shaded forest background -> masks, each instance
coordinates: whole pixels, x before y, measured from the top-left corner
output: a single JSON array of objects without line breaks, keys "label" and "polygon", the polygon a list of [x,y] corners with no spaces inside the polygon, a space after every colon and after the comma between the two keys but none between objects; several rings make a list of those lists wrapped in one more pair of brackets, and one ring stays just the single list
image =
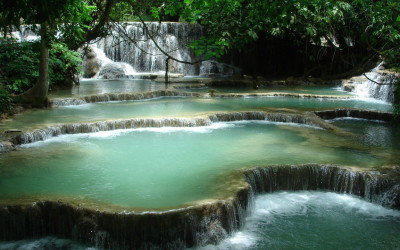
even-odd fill
[{"label": "shaded forest background", "polygon": [[[7,112],[14,102],[30,107],[46,107],[49,87],[68,86],[76,82],[76,76],[80,71],[80,55],[76,52],[79,48],[93,40],[109,35],[111,23],[130,21],[153,21],[158,22],[177,21],[201,24],[205,28],[204,36],[188,45],[204,59],[217,59],[240,67],[246,75],[273,77],[315,77],[325,79],[338,79],[359,75],[375,66],[379,61],[384,60],[387,67],[397,71],[400,67],[400,3],[396,0],[375,1],[371,0],[349,0],[345,1],[321,0],[274,1],[270,0],[259,1],[253,0],[149,0],[46,0],[42,1],[28,0],[13,1],[3,0],[0,4],[0,25],[2,37],[0,41],[0,103],[2,111]],[[40,41],[27,43],[18,43],[12,39],[11,31],[30,24],[32,30],[42,37]]]}]

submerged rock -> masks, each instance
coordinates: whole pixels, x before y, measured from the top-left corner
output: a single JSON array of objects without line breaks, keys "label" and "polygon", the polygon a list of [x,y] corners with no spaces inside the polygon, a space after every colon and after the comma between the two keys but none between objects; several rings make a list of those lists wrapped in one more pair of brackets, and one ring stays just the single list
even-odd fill
[{"label": "submerged rock", "polygon": [[9,141],[0,141],[0,153],[4,153],[16,150],[15,145]]},{"label": "submerged rock", "polygon": [[239,68],[225,63],[221,63],[214,60],[206,60],[208,61],[203,61],[201,64],[200,71],[200,75],[209,77],[210,76],[231,76],[240,75],[243,71]]}]

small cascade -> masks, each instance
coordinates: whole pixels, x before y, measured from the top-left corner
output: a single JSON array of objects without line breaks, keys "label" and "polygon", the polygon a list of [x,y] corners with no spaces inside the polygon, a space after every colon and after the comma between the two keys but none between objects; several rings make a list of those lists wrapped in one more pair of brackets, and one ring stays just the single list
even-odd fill
[{"label": "small cascade", "polygon": [[390,103],[394,103],[394,93],[395,83],[399,77],[395,72],[391,72],[386,70],[380,70],[383,63],[380,64],[370,72],[364,74],[364,75],[350,79],[347,84],[350,83],[352,87],[353,91],[359,98],[364,99],[374,99]]},{"label": "small cascade", "polygon": [[[174,96],[185,97],[199,97],[204,96],[204,94],[193,92],[179,91],[180,87],[168,90],[161,90],[144,92],[136,93],[110,93],[86,96],[75,97],[71,98],[55,98],[50,100],[52,106],[60,106],[79,105],[89,103],[117,101],[141,100],[146,99],[150,99],[158,97],[170,97]],[[213,94],[213,97],[226,97],[233,98],[256,97],[282,97],[305,98],[314,98],[343,99],[348,99],[348,97],[338,97],[326,95],[297,94],[287,93],[279,93],[273,92],[271,93],[239,93],[241,94],[233,93],[217,93]]]},{"label": "small cascade", "polygon": [[302,165],[298,166],[281,166],[258,168],[247,170],[244,173],[254,192],[259,193],[273,192],[280,190],[328,190],[340,193],[345,193],[355,195],[363,198],[368,201],[392,208],[400,209],[400,186],[396,180],[389,177],[373,171],[365,172],[349,170],[349,169],[336,166],[314,165]]},{"label": "small cascade", "polygon": [[[136,212],[124,207],[106,207],[103,211],[100,205],[92,206],[88,204],[76,206],[66,200],[30,202],[22,204],[0,205],[0,240],[13,240],[42,237],[48,235],[76,240],[85,244],[101,248],[114,249],[181,249],[218,243],[229,235],[241,228],[248,212],[252,205],[254,193],[272,192],[280,190],[325,190],[356,195],[368,200],[391,208],[400,209],[400,186],[397,181],[377,172],[362,172],[336,166],[310,164],[312,165],[259,167],[242,171],[233,181],[231,177],[221,188],[229,191],[229,198],[218,200],[209,200],[192,205],[186,205],[180,208],[164,211],[150,211]],[[234,186],[229,181],[235,182]]]},{"label": "small cascade", "polygon": [[139,118],[119,120],[112,120],[99,122],[72,124],[62,124],[17,134],[11,138],[11,142],[15,145],[19,145],[48,140],[53,137],[68,134],[95,133],[98,132],[125,129],[150,128],[167,127],[193,127],[208,126],[213,123],[220,122],[249,121],[259,120],[273,122],[291,123],[311,126],[316,128],[331,129],[331,125],[328,124],[319,119],[302,115],[290,114],[270,113],[259,111],[250,111],[248,112],[217,113],[205,117],[195,118]]},{"label": "small cascade", "polygon": [[224,122],[235,121],[258,120],[263,120],[271,122],[292,123],[304,125],[311,126],[318,128],[330,129],[330,126],[327,124],[325,124],[318,119],[315,119],[311,117],[303,115],[294,114],[271,113],[259,111],[249,111],[247,112],[234,112],[218,113],[210,116],[210,120],[213,122]]},{"label": "small cascade", "polygon": [[137,118],[139,119],[114,120],[101,122],[73,124],[65,124],[52,126],[42,129],[37,129],[33,131],[19,134],[12,139],[14,144],[18,145],[42,141],[49,139],[56,136],[68,134],[94,133],[102,131],[107,131],[123,129],[151,128],[164,127],[194,127],[211,125],[209,119],[199,118],[190,119],[178,118],[153,118],[143,119]]},{"label": "small cascade", "polygon": [[73,205],[60,201],[42,201],[26,205],[0,205],[0,240],[13,240],[38,237],[49,235],[76,240],[85,244],[103,249],[180,249],[211,244],[216,244],[233,232],[238,230],[244,221],[248,207],[248,189],[239,189],[233,199],[208,202],[203,204],[160,212],[155,211],[141,212],[130,212],[121,207],[119,212],[112,210],[100,211],[98,206],[92,209]]},{"label": "small cascade", "polygon": [[[201,37],[203,32],[202,27],[196,24],[182,23],[155,23],[157,22],[146,23],[148,31],[144,28],[142,24],[138,22],[126,23],[121,26],[114,26],[111,35],[106,38],[96,42],[95,46],[103,50],[110,59],[116,62],[124,62],[130,64],[136,72],[152,72],[165,71],[166,57],[157,47],[151,39],[152,37],[162,49],[173,57],[179,60],[191,62],[199,61],[189,46],[190,42]],[[169,71],[172,73],[181,73],[185,75],[199,75],[200,65],[181,64],[170,59],[169,64]]]},{"label": "small cascade", "polygon": [[161,97],[199,97],[201,94],[188,92],[173,90],[156,90],[158,91],[153,91],[134,93],[114,93],[84,96],[73,98],[55,98],[50,101],[52,106],[61,106],[78,105],[90,103],[104,102],[117,101],[126,101],[143,100],[156,98]]}]

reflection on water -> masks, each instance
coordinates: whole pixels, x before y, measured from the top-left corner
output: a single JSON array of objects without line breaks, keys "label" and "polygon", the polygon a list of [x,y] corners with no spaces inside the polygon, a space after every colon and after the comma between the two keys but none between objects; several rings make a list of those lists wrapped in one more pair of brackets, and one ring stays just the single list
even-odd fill
[{"label": "reflection on water", "polygon": [[148,80],[137,79],[133,80],[111,80],[89,79],[82,79],[79,85],[74,85],[71,89],[59,90],[55,90],[50,92],[50,98],[55,98],[77,96],[92,95],[110,93],[138,92],[153,91],[166,88],[164,84]]},{"label": "reflection on water", "polygon": [[400,128],[397,124],[393,123],[389,123],[378,121],[371,121],[363,119],[347,118],[339,118],[331,121],[332,124],[345,130],[360,135],[360,141],[367,145],[368,145],[386,148],[392,148],[400,151]]}]

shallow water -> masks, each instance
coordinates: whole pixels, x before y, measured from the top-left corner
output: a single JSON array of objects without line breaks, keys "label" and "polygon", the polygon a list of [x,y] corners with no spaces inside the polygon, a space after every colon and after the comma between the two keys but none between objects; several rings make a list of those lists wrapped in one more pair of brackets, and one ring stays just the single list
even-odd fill
[{"label": "shallow water", "polygon": [[330,123],[347,131],[358,134],[360,136],[359,140],[363,143],[368,145],[380,147],[389,147],[400,151],[400,127],[398,124],[390,123],[379,121],[373,121],[362,119],[346,118],[333,119]]},{"label": "shallow water", "polygon": [[356,144],[352,146],[351,141],[320,129],[287,124],[276,124],[265,122],[232,122],[230,123],[215,123],[208,127],[135,129],[76,135],[65,135],[42,142],[25,145],[23,149],[0,156],[0,197],[4,198],[13,197],[43,195],[58,195],[92,199],[122,205],[152,208],[166,207],[213,197],[217,184],[215,179],[235,169],[276,164],[296,164],[309,163],[336,164],[365,167],[371,167],[385,163],[387,151],[382,152]]},{"label": "shallow water", "polygon": [[[65,90],[54,90],[50,92],[50,98],[72,97],[88,95],[92,95],[110,93],[138,92],[153,91],[163,89],[165,89],[165,84],[162,82],[157,82],[149,80],[140,79],[118,80],[90,79],[81,79],[80,84],[72,87],[71,89]],[[212,89],[216,90],[221,93],[249,93],[272,92],[279,92],[303,94],[327,95],[350,96],[355,96],[351,92],[343,91],[340,87],[330,86],[271,86],[261,86],[257,91],[252,88],[230,88],[218,87],[186,88],[185,86],[185,82],[179,84],[175,84],[177,87],[183,90],[193,92],[205,93]]]},{"label": "shallow water", "polygon": [[125,80],[112,80],[90,79],[81,79],[79,85],[74,85],[71,89],[63,90],[57,90],[51,91],[49,96],[50,98],[73,97],[80,96],[101,94],[110,93],[138,92],[154,91],[156,90],[165,89],[165,84],[152,81],[148,80],[137,79]]},{"label": "shallow water", "polygon": [[60,123],[82,123],[102,120],[147,117],[177,117],[201,115],[208,112],[245,111],[256,110],[264,110],[268,108],[280,108],[303,111],[308,110],[343,108],[356,108],[381,111],[390,111],[393,109],[391,105],[383,103],[373,103],[366,101],[351,99],[326,99],[283,97],[262,97],[240,98],[187,98],[166,97],[156,99],[141,101],[116,102],[98,103],[68,106],[44,110],[35,110],[26,112],[15,116],[11,119],[0,122],[0,130],[11,129],[29,129],[52,125]]},{"label": "shallow water", "polygon": [[397,249],[400,245],[400,212],[381,207],[348,195],[322,192],[280,192],[256,196],[254,209],[247,218],[244,228],[216,246],[210,246],[199,248],[203,250],[214,249],[250,249],[254,250],[263,249]]},{"label": "shallow water", "polygon": [[344,91],[340,87],[332,86],[260,86],[259,90],[247,87],[238,88],[226,87],[213,87],[191,88],[182,88],[182,90],[193,92],[205,93],[212,89],[217,91],[217,93],[262,93],[275,92],[286,93],[305,94],[324,95],[347,96],[354,96],[354,94],[350,92]]},{"label": "shallow water", "polygon": [[[248,167],[278,164],[290,164],[313,163],[347,165],[366,168],[394,163],[399,164],[400,137],[398,128],[386,123],[372,121],[335,119],[332,124],[358,135],[345,137],[319,129],[289,124],[275,124],[264,122],[215,123],[208,127],[142,129],[62,136],[46,141],[26,145],[16,152],[0,155],[0,199],[37,196],[76,197],[84,199],[138,207],[161,208],[213,197],[216,192],[218,180],[233,170]],[[255,200],[255,206],[247,218],[244,228],[216,246],[207,246],[202,249],[399,249],[400,215],[398,211],[392,211],[347,195],[318,192],[279,192],[258,196]],[[60,123],[87,122],[101,120],[143,117],[170,117],[197,116],[208,112],[262,110],[269,108],[278,108],[302,111],[309,110],[342,108],[357,108],[382,111],[392,111],[392,106],[386,103],[352,99],[343,100],[273,97],[233,98],[196,99],[192,98],[162,98],[144,101],[103,103],[89,104],[26,112],[0,124],[0,131],[9,128],[30,129]],[[61,91],[53,93],[53,97],[64,97],[103,93],[151,91],[164,88],[164,84],[143,80],[123,81],[84,81],[81,86],[66,92]],[[80,245],[70,240],[47,237],[45,238],[12,242],[0,242],[0,249],[95,249]],[[301,87],[293,89],[279,88],[269,90],[276,92],[340,95],[348,95],[336,89]],[[249,91],[224,89],[220,92],[245,92]],[[263,88],[257,92],[266,92]]]}]

